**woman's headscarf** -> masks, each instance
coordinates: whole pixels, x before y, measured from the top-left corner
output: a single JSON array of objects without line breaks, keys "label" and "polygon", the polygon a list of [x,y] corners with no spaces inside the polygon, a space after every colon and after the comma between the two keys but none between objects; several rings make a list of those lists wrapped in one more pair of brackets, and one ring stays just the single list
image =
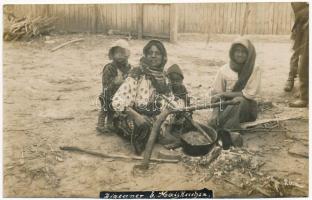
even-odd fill
[{"label": "woman's headscarf", "polygon": [[[167,61],[167,52],[162,42],[158,40],[150,40],[145,46],[143,49],[143,53],[144,57],[142,58],[147,57],[148,51],[152,46],[156,46],[159,50],[161,53],[163,57],[161,64],[161,65],[156,68],[152,68],[150,67],[151,70],[162,71],[163,71],[165,65]],[[147,62],[146,64],[148,64]]]},{"label": "woman's headscarf", "polygon": [[[166,82],[165,74],[164,71],[164,67],[167,61],[167,52],[163,44],[163,43],[158,40],[152,40],[147,43],[143,49],[143,56],[140,60],[140,67],[132,70],[132,74],[131,72],[130,76],[136,78],[141,75],[145,75],[147,77],[146,78],[150,79],[157,92],[163,94],[168,92],[168,88]],[[148,51],[152,46],[156,46],[158,48],[162,55],[162,61],[160,65],[156,67],[152,67],[146,58],[148,53]]]},{"label": "woman's headscarf", "polygon": [[[235,66],[240,65],[241,69],[241,70],[238,74],[238,79],[234,86],[232,91],[235,92],[242,91],[247,83],[253,71],[255,63],[256,55],[256,53],[254,45],[248,39],[244,38],[239,38],[233,42],[230,49],[230,66],[237,65]],[[240,45],[244,47],[245,47],[246,50],[248,55],[246,60],[244,64],[242,64],[236,63],[233,57],[234,49],[236,45]]]}]

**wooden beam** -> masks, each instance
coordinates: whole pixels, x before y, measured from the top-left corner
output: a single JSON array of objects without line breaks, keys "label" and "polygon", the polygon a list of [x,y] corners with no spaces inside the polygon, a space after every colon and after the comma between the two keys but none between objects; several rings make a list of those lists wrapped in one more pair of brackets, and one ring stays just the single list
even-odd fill
[{"label": "wooden beam", "polygon": [[242,29],[240,35],[242,36],[246,33],[246,29],[248,25],[248,19],[250,12],[251,12],[249,8],[249,4],[247,3],[246,3],[244,15]]},{"label": "wooden beam", "polygon": [[164,39],[170,39],[169,36],[170,35],[156,33],[144,32],[143,33],[144,37],[154,37]]},{"label": "wooden beam", "polygon": [[138,39],[142,39],[143,35],[143,4],[138,4],[137,21],[138,38]]},{"label": "wooden beam", "polygon": [[95,4],[93,5],[94,15],[94,21],[93,28],[93,32],[96,33],[98,32],[99,15],[100,14],[99,9],[97,4]]},{"label": "wooden beam", "polygon": [[178,19],[177,14],[178,16],[177,8],[177,4],[170,4],[170,42],[175,43],[177,42],[178,38]]}]

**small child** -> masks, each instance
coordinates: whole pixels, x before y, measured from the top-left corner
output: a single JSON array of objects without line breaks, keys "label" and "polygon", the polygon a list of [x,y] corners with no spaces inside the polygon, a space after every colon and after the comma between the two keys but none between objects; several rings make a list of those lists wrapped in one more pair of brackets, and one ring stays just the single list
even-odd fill
[{"label": "small child", "polygon": [[[113,122],[113,116],[114,112],[111,105],[113,95],[114,95],[120,86],[124,81],[127,77],[129,72],[132,67],[128,62],[128,59],[130,55],[129,45],[127,41],[123,40],[117,40],[110,48],[108,54],[109,59],[113,61],[107,64],[106,64],[103,70],[102,77],[102,92],[99,97],[101,105],[101,110],[99,114],[98,119],[97,130],[102,133],[107,131],[114,126],[112,124]],[[105,122],[106,119],[106,124]]]},{"label": "small child", "polygon": [[[162,136],[162,141],[159,142],[166,146],[165,147],[169,149],[174,148],[179,146],[180,144],[179,136],[178,135],[191,129],[192,127],[191,123],[184,117],[192,118],[192,113],[178,113],[171,117],[171,123],[165,124],[166,127],[163,135]],[[190,99],[188,96],[188,92],[186,88],[183,83],[184,76],[182,71],[178,65],[174,64],[174,65],[170,66],[167,71],[167,77],[169,80],[169,86],[175,98],[176,103],[177,102],[181,102],[178,104],[184,104],[184,106],[190,106]]]},{"label": "small child", "polygon": [[188,97],[188,92],[186,88],[183,83],[184,76],[182,71],[178,65],[177,64],[173,64],[175,65],[170,66],[167,71],[167,76],[169,80],[169,84],[174,95],[177,101],[177,99],[181,99],[184,101],[185,105],[185,106],[189,106],[190,102],[190,100]]}]

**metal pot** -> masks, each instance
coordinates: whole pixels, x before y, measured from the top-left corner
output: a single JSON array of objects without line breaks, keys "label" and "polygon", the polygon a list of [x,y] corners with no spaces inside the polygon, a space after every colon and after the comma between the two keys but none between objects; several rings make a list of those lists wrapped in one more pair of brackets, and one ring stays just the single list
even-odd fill
[{"label": "metal pot", "polygon": [[[214,146],[215,145],[218,138],[218,134],[217,134],[216,130],[211,127],[203,125],[204,124],[199,124],[206,134],[208,134],[212,140],[212,142],[208,142],[208,140],[203,136],[202,135],[202,133],[195,128],[194,127],[194,131],[191,131],[186,133],[181,136],[181,140],[182,148],[184,153],[190,156],[202,156],[210,152],[210,151]],[[200,142],[199,142],[195,144],[189,140],[193,137],[202,137]]]}]

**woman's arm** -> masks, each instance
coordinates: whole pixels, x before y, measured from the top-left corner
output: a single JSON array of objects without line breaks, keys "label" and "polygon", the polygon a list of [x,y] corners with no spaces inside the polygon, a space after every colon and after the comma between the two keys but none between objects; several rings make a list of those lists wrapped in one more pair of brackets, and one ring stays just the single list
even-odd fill
[{"label": "woman's arm", "polygon": [[236,97],[242,97],[243,95],[243,93],[241,92],[226,92],[221,94],[223,98],[228,99],[232,99]]},{"label": "woman's arm", "polygon": [[142,115],[141,115],[135,111],[132,107],[133,104],[136,96],[137,81],[134,79],[130,77],[128,77],[125,81],[120,87],[117,91],[113,98],[112,105],[114,110],[117,111],[126,113],[130,118],[134,120],[135,124],[139,126],[146,125],[150,125],[150,123],[148,119]]},{"label": "woman's arm", "polygon": [[132,119],[133,119],[136,125],[140,126],[145,125],[150,126],[151,124],[151,123],[148,119],[148,118],[142,115],[141,115],[135,111],[135,110],[130,107],[126,107],[124,112]]},{"label": "woman's arm", "polygon": [[233,99],[237,97],[243,97],[243,93],[241,92],[225,92],[217,94],[213,96],[212,95],[211,102],[214,103],[218,102],[221,100],[219,99],[225,100],[229,100]]}]

